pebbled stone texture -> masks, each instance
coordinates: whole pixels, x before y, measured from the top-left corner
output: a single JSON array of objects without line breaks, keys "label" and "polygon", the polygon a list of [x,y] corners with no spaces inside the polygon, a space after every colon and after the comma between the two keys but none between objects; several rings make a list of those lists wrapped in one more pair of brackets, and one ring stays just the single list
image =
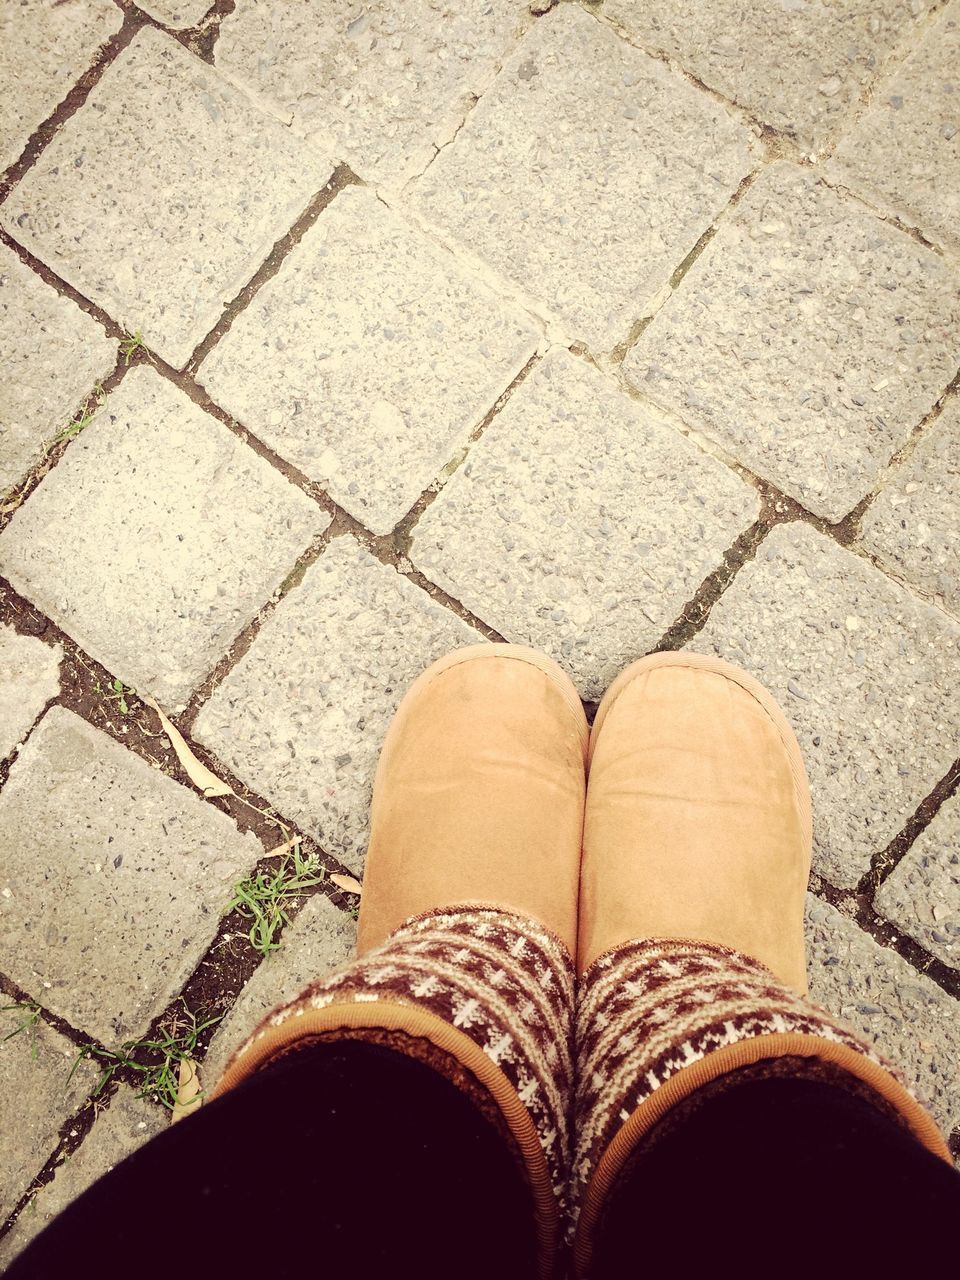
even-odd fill
[{"label": "pebbled stone texture", "polygon": [[622,342],[696,242],[721,211],[759,156],[753,136],[722,108],[661,63],[637,51],[577,6],[564,4],[539,21],[521,43],[450,146],[444,149],[412,190],[411,199],[428,220],[441,226],[481,259],[547,305],[575,337],[602,351]]},{"label": "pebbled stone texture", "polygon": [[876,905],[880,912],[944,963],[960,970],[960,795],[947,800],[882,886],[877,896]]},{"label": "pebbled stone texture", "polygon": [[216,65],[262,92],[288,113],[294,129],[351,166],[360,176],[378,185],[396,187],[425,168],[441,146],[450,139],[530,19],[522,0],[489,0],[482,4],[459,5],[446,0],[351,0],[331,6],[321,0],[275,5],[240,0],[223,22],[215,51]]},{"label": "pebbled stone texture", "polygon": [[488,411],[537,348],[537,332],[518,314],[507,310],[465,274],[452,258],[390,211],[369,191],[352,187],[341,193],[286,261],[277,277],[265,284],[200,369],[200,378],[210,394],[270,447],[324,487],[348,511],[376,534],[389,533]]},{"label": "pebbled stone texture", "polygon": [[924,0],[845,0],[841,3],[808,3],[804,0],[660,0],[639,4],[632,0],[606,0],[602,11],[648,50],[668,53],[712,89],[736,101],[762,121],[787,134],[807,151],[819,151],[842,126],[850,111],[890,58],[898,56],[929,8]]},{"label": "pebbled stone texture", "polygon": [[411,557],[426,574],[506,638],[542,647],[566,667],[587,698],[596,698],[627,662],[652,648],[708,574],[718,567],[726,549],[759,514],[759,498],[736,474],[657,419],[655,411],[640,408],[587,363],[556,349],[525,379],[414,530]]},{"label": "pebbled stone texture", "polygon": [[930,594],[941,598],[948,609],[960,616],[960,400],[950,401],[939,419],[927,429],[907,462],[896,471],[865,514],[859,535],[864,546],[892,572]]},{"label": "pebbled stone texture", "polygon": [[218,1082],[231,1055],[272,1008],[296,996],[307,986],[353,958],[356,944],[356,922],[319,892],[308,900],[291,925],[283,930],[280,949],[266,957],[241,992],[235,1004],[217,1029],[201,1068],[203,1091],[210,1092]]},{"label": "pebbled stone texture", "polygon": [[960,1005],[927,977],[922,976],[894,952],[877,944],[853,922],[825,902],[808,895],[807,917],[808,968],[811,998],[869,1038],[903,1075],[912,1091],[925,1103],[947,1136],[960,1120]]},{"label": "pebbled stone texture", "polygon": [[10,1233],[0,1243],[0,1267],[6,1267],[34,1238],[84,1191],[149,1139],[162,1131],[169,1122],[169,1114],[159,1106],[140,1099],[128,1086],[122,1084],[107,1109],[99,1113],[91,1130],[80,1146],[58,1169],[52,1181],[41,1188],[22,1211]]},{"label": "pebbled stone texture", "polygon": [[676,410],[690,424],[718,440],[743,463],[828,520],[840,520],[872,489],[885,465],[935,403],[955,373],[960,332],[960,277],[941,258],[820,182],[812,172],[783,162],[766,169],[700,256],[624,362],[627,377],[653,399]]},{"label": "pebbled stone texture", "polygon": [[873,94],[868,109],[840,143],[829,169],[834,175],[865,193],[885,211],[920,229],[933,240],[960,247],[960,103],[960,4],[956,0],[947,6],[900,69]]},{"label": "pebbled stone texture", "polygon": [[329,177],[333,166],[254,105],[248,96],[170,37],[146,27],[107,70],[82,107],[66,123],[4,204],[0,221],[12,236],[131,332],[142,331],[145,344],[179,368],[220,317],[224,305],[236,295]]},{"label": "pebbled stone texture", "polygon": [[377,561],[346,537],[335,539],[264,624],[253,644],[201,709],[194,727],[194,738],[212,750],[238,776],[356,873],[363,866],[374,772],[384,734],[403,693],[425,667],[451,649],[482,641],[482,637],[393,569]]},{"label": "pebbled stone texture", "polygon": [[885,847],[952,764],[960,722],[960,631],[941,611],[914,598],[869,564],[802,523],[776,527],[716,604],[704,629],[692,641],[691,648],[717,654],[751,671],[779,700],[797,735],[810,779],[813,800],[815,869],[839,886],[853,887],[868,869],[872,855]]},{"label": "pebbled stone texture", "polygon": [[181,29],[195,26],[212,6],[215,0],[149,0],[138,4],[137,6],[172,28]]},{"label": "pebbled stone texture", "polygon": [[174,710],[182,707],[195,687],[296,564],[297,558],[329,524],[328,516],[236,436],[150,368],[133,368],[0,535],[0,572],[115,675]]},{"label": "pebbled stone texture", "polygon": [[20,635],[10,626],[0,623],[0,759],[7,758],[23,740],[47,703],[60,693],[59,666],[63,656],[62,645],[49,646],[35,637]]},{"label": "pebbled stone texture", "polygon": [[4,1221],[31,1182],[39,1173],[57,1145],[60,1128],[96,1083],[98,1073],[92,1063],[82,1063],[72,1079],[67,1083],[78,1050],[73,1044],[42,1021],[13,1035],[23,1016],[22,1011],[15,1008],[13,999],[0,994],[0,1033],[4,1038],[0,1043],[0,1131],[3,1135],[3,1158],[0,1162],[0,1222]]},{"label": "pebbled stone texture", "polygon": [[110,0],[73,0],[68,4],[55,4],[48,0],[12,0],[0,8],[0,82],[5,87],[0,102],[0,171],[19,158],[31,134],[55,109],[81,75],[91,65],[100,46],[122,26],[123,12]]},{"label": "pebbled stone texture", "polygon": [[43,456],[44,450],[69,423],[80,405],[113,367],[117,356],[117,344],[108,338],[99,324],[69,299],[52,290],[6,246],[0,244],[0,347],[4,354],[4,386],[0,402],[0,496],[17,484]]},{"label": "pebbled stone texture", "polygon": [[108,1045],[139,1036],[178,992],[211,941],[232,886],[264,853],[253,834],[240,835],[231,819],[63,707],[53,707],[21,750],[0,796],[0,845],[5,851],[0,889],[0,967],[24,989],[42,994],[45,1006]]}]

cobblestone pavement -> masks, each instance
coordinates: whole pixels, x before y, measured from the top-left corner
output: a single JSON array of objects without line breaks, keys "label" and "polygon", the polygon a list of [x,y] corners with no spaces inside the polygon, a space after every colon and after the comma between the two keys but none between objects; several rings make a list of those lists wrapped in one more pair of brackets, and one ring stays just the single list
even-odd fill
[{"label": "cobblestone pavement", "polygon": [[[960,406],[960,0],[547,2],[419,0],[284,4],[236,0],[20,0],[0,17],[0,57],[9,87],[0,114],[0,319],[6,383],[0,416],[0,994],[0,1122],[9,1154],[0,1173],[0,1259],[9,1257],[82,1187],[167,1121],[124,1067],[92,1101],[100,1072],[91,1059],[66,1081],[80,1046],[109,1049],[223,1015],[199,1040],[208,1084],[243,1030],[269,1004],[351,952],[355,897],[324,876],[263,963],[231,901],[234,885],[292,839],[330,873],[362,875],[371,774],[385,726],[406,684],[439,653],[487,637],[534,643],[558,657],[591,703],[628,660],[654,649],[688,646],[742,663],[774,691],[797,730],[813,783],[817,839],[809,918],[813,994],[896,1057],[960,1149]],[[205,795],[175,755],[148,694],[223,784]]]}]

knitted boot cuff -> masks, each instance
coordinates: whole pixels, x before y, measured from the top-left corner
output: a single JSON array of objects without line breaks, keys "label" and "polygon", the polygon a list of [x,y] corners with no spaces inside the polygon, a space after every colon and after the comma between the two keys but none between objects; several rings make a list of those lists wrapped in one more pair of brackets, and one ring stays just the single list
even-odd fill
[{"label": "knitted boot cuff", "polygon": [[596,1224],[608,1194],[630,1156],[656,1124],[689,1096],[731,1072],[774,1059],[791,1058],[791,1074],[803,1074],[800,1063],[810,1059],[815,1074],[820,1063],[833,1064],[838,1079],[850,1078],[853,1090],[872,1099],[880,1110],[894,1114],[926,1148],[950,1162],[949,1150],[932,1119],[907,1088],[900,1076],[872,1047],[817,1006],[784,985],[756,960],[721,946],[693,941],[658,940],[629,943],[598,958],[581,978],[577,1012],[577,1090],[574,1113],[577,1142],[571,1180],[569,1234],[574,1237],[575,1274],[587,1274]]},{"label": "knitted boot cuff", "polygon": [[291,1050],[322,1039],[366,1037],[419,1058],[461,1087],[469,1078],[468,1092],[475,1102],[478,1089],[506,1126],[526,1174],[536,1211],[541,1274],[549,1276],[555,1264],[569,1171],[569,1114],[572,1102],[573,965],[564,945],[537,921],[493,908],[469,906],[432,911],[404,923],[382,945],[303,991],[297,999],[271,1012],[233,1056],[211,1097],[219,1096]]}]

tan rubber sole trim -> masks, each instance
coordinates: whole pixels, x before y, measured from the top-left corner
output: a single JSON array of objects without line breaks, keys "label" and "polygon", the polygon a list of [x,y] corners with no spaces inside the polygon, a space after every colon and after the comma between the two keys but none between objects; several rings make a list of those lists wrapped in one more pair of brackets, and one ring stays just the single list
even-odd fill
[{"label": "tan rubber sole trim", "polygon": [[231,1063],[209,1097],[211,1101],[230,1091],[262,1068],[282,1049],[288,1049],[302,1038],[346,1028],[400,1031],[412,1037],[423,1039],[454,1058],[480,1082],[497,1105],[523,1158],[534,1202],[539,1260],[538,1272],[542,1280],[549,1280],[553,1273],[559,1230],[558,1209],[542,1147],[529,1112],[504,1074],[470,1038],[435,1015],[413,1006],[398,1004],[361,1004],[345,1003],[316,1010],[308,1008],[294,1014],[278,1027],[267,1027],[238,1059]]},{"label": "tan rubber sole trim", "polygon": [[711,672],[727,679],[751,695],[769,717],[777,731],[785,751],[793,780],[806,843],[809,847],[812,842],[812,811],[809,785],[801,752],[793,730],[776,700],[755,678],[739,668],[716,657],[685,651],[667,651],[648,655],[634,662],[622,672],[608,689],[599,706],[591,732],[587,758],[588,771],[605,720],[619,697],[632,682],[652,670],[664,667],[675,667]]},{"label": "tan rubber sole trim", "polygon": [[741,1068],[780,1057],[808,1057],[835,1064],[875,1091],[903,1117],[915,1138],[930,1152],[952,1165],[952,1154],[930,1115],[889,1072],[868,1058],[845,1045],[810,1035],[790,1034],[757,1036],[725,1047],[682,1069],[651,1095],[628,1117],[605,1151],[587,1188],[574,1242],[574,1276],[580,1280],[588,1273],[593,1249],[593,1237],[602,1207],[625,1163],[647,1133],[677,1105],[706,1084]]}]

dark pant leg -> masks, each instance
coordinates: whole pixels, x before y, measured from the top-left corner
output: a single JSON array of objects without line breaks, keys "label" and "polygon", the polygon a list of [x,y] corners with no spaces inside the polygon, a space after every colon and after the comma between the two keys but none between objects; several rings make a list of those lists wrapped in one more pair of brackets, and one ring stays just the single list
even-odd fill
[{"label": "dark pant leg", "polygon": [[914,1275],[953,1274],[960,1263],[960,1174],[922,1148],[908,1133],[861,1098],[825,1082],[779,1078],[744,1083],[713,1095],[670,1124],[632,1158],[613,1193],[599,1230],[591,1277],[598,1280],[645,1275],[693,1275],[702,1272],[765,1276],[772,1271],[833,1277],[847,1265],[874,1277],[894,1276],[905,1266]]},{"label": "dark pant leg", "polygon": [[501,1135],[462,1092],[423,1063],[381,1046],[346,1041],[297,1051],[155,1138],[83,1194],[28,1247],[7,1273],[8,1280],[69,1276],[73,1280],[116,1274],[150,1277],[320,1277],[506,1277],[527,1278],[534,1274],[533,1215],[525,1180]]}]

